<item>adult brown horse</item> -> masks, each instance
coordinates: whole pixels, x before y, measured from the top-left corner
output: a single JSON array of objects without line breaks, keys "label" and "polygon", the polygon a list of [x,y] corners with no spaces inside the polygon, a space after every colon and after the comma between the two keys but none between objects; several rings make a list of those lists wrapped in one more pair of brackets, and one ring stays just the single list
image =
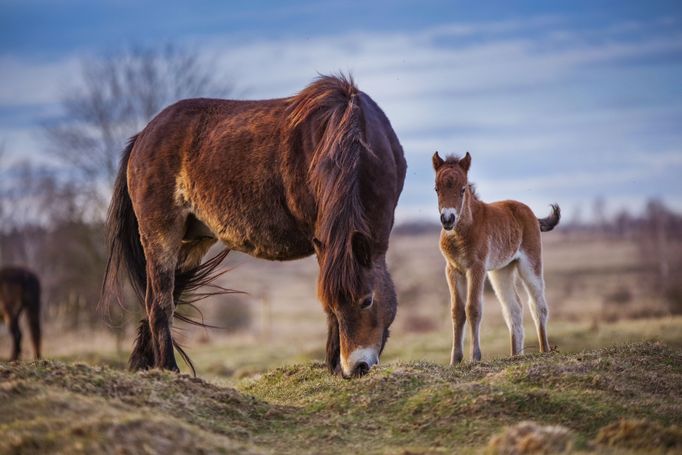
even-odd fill
[{"label": "adult brown horse", "polygon": [[[403,186],[406,164],[401,146],[386,116],[370,97],[357,89],[351,78],[322,76],[292,98],[252,101],[193,99],[181,101],[163,110],[129,144],[123,156],[109,212],[108,225],[110,257],[102,295],[108,301],[118,295],[117,275],[122,265],[128,272],[131,282],[144,302],[148,320],[141,321],[129,365],[132,369],[161,368],[177,371],[171,325],[175,305],[181,302],[182,293],[206,283],[226,253],[233,249],[267,260],[292,260],[316,254],[319,265],[318,294],[328,318],[326,359],[329,369],[346,377],[364,374],[378,361],[396,312],[397,300],[385,260],[396,205]],[[201,258],[218,239],[226,245],[224,253],[200,265]]]},{"label": "adult brown horse", "polygon": [[40,296],[40,283],[38,277],[32,272],[24,268],[16,267],[5,267],[0,270],[0,313],[3,317],[12,338],[13,343],[10,360],[15,361],[19,358],[21,351],[21,342],[22,336],[19,321],[21,313],[26,311],[34,354],[36,359],[41,358],[41,334],[40,311],[41,307]]}]

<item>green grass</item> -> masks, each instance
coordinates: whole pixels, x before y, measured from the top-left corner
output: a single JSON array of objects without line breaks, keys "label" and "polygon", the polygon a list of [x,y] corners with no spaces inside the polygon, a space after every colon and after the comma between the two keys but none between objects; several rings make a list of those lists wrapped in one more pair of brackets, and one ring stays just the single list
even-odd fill
[{"label": "green grass", "polygon": [[237,389],[195,378],[154,371],[134,374],[103,367],[53,361],[0,365],[0,452],[25,453],[48,450],[69,453],[114,452],[118,450],[160,452],[361,453],[427,453],[476,452],[484,450],[490,438],[508,426],[527,420],[569,428],[574,448],[584,452],[682,450],[682,404],[678,398],[682,387],[682,349],[647,341],[576,353],[535,354],[513,359],[501,359],[452,367],[426,362],[387,362],[360,379],[346,380],[329,375],[321,363],[311,362],[283,367],[237,382]]}]

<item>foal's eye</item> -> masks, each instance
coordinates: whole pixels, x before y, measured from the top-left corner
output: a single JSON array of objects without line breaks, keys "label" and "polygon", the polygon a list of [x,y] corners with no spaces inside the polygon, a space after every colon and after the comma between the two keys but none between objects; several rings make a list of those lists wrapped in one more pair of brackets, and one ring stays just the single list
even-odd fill
[{"label": "foal's eye", "polygon": [[461,191],[460,192],[461,196],[462,195],[465,193],[466,189],[466,187],[462,187]]},{"label": "foal's eye", "polygon": [[360,304],[360,308],[364,310],[365,309],[367,309],[371,307],[373,303],[373,296],[370,295],[362,299]]}]

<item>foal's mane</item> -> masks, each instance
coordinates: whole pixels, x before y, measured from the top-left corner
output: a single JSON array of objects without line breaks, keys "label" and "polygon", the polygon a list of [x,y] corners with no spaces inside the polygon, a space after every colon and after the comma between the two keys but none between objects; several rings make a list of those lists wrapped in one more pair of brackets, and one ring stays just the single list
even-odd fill
[{"label": "foal's mane", "polygon": [[370,239],[370,233],[360,192],[360,169],[363,155],[372,153],[364,138],[362,109],[359,104],[359,91],[351,77],[341,74],[337,76],[321,76],[294,97],[288,109],[288,126],[293,131],[310,128],[314,131],[321,131],[322,135],[317,143],[308,171],[308,179],[317,201],[317,213],[315,230],[317,238],[322,244],[323,252],[320,256],[320,283],[318,291],[325,302],[340,302],[349,297],[353,299],[358,298],[361,266],[352,253],[352,237],[359,233]]}]

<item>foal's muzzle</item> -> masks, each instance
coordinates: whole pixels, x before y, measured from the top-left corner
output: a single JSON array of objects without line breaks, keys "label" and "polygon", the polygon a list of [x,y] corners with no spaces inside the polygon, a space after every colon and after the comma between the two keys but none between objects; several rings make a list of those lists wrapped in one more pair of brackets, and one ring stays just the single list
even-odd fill
[{"label": "foal's muzzle", "polygon": [[440,220],[444,230],[452,230],[455,224],[456,218],[455,214],[451,213],[442,213],[440,216]]}]

